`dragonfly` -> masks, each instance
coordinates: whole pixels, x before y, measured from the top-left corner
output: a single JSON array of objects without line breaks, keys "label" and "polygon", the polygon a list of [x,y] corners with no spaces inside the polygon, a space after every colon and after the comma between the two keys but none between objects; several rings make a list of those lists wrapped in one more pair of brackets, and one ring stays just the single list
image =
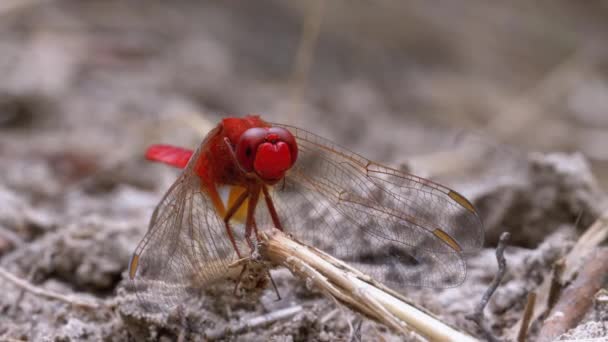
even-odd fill
[{"label": "dragonfly", "polygon": [[473,204],[458,192],[430,180],[377,163],[306,130],[288,125],[265,122],[258,114],[249,116],[225,118],[207,134],[196,150],[167,145],[151,145],[146,152],[146,159],[183,169],[153,212],[147,232],[136,248],[130,262],[128,274],[139,293],[147,293],[150,298],[171,307],[179,304],[197,290],[224,278],[232,264],[255,250],[255,239],[260,231],[275,228],[286,231],[298,240],[311,245],[343,260],[399,292],[410,286],[442,288],[460,285],[466,277],[466,256],[482,248],[484,236],[481,220]]}]

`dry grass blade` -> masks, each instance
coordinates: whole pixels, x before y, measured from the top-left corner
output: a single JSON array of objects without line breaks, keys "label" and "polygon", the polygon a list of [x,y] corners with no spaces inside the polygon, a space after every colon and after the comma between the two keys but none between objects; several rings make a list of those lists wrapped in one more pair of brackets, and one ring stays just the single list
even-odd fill
[{"label": "dry grass blade", "polygon": [[69,304],[75,306],[88,309],[98,309],[100,306],[100,304],[87,300],[79,298],[72,296],[68,296],[60,294],[37,287],[26,281],[17,277],[6,270],[0,267],[0,277],[2,277],[19,287],[33,294],[38,296],[61,301]]},{"label": "dry grass blade", "polygon": [[540,331],[538,341],[552,341],[559,336],[578,324],[593,305],[594,296],[605,282],[608,274],[608,248],[603,247],[597,249],[587,257],[585,263],[574,282],[565,290],[545,321],[543,326]]},{"label": "dry grass blade", "polygon": [[418,308],[401,295],[379,283],[359,271],[321,251],[293,240],[279,230],[274,230],[269,233],[262,233],[260,237],[260,253],[262,257],[272,262],[286,267],[296,276],[319,289],[327,295],[335,299],[356,311],[388,326],[395,330],[404,334],[409,334],[413,332],[432,341],[478,341],[474,338],[457,330],[441,321],[425,310]]},{"label": "dry grass blade", "polygon": [[[580,237],[575,245],[564,259],[565,264],[564,270],[560,271],[563,275],[561,282],[566,283],[570,282],[582,267],[585,260],[588,260],[588,256],[595,251],[600,244],[608,238],[608,212],[604,212],[602,216],[595,221]],[[551,303],[549,298],[554,281],[553,277],[547,277],[535,292],[538,294],[536,301],[539,305],[535,311],[531,323],[536,322],[548,313],[554,303]],[[517,336],[516,327],[521,326],[523,320],[520,320],[509,334],[511,336]]]},{"label": "dry grass blade", "polygon": [[0,340],[7,342],[27,342],[27,340],[25,340],[13,338],[2,336],[0,336]]},{"label": "dry grass blade", "polygon": [[309,2],[309,11],[305,19],[304,26],[297,51],[293,69],[293,75],[290,84],[292,109],[290,113],[292,120],[297,115],[303,92],[306,87],[309,71],[312,64],[315,48],[321,29],[325,5],[324,0],[318,0]]},{"label": "dry grass blade", "polygon": [[484,310],[492,296],[502,281],[506,272],[506,266],[507,268],[506,260],[504,256],[504,251],[510,238],[510,233],[506,232],[503,232],[500,237],[498,245],[496,249],[496,257],[499,268],[487,290],[482,297],[481,301],[477,305],[474,313],[465,317],[470,320],[476,323],[482,331],[488,341],[499,341],[492,333],[491,328],[484,319]]},{"label": "dry grass blade", "polygon": [[536,293],[531,291],[528,295],[527,301],[522,319],[522,323],[517,337],[517,342],[525,342],[527,338],[530,322],[533,314],[536,301]]},{"label": "dry grass blade", "polygon": [[276,321],[286,319],[291,317],[302,311],[303,307],[298,305],[275,311],[269,313],[264,315],[253,318],[233,328],[229,327],[222,329],[210,331],[205,334],[205,337],[211,339],[217,339],[225,337],[227,335],[232,335],[255,329],[255,328],[268,325]]},{"label": "dry grass blade", "polygon": [[49,0],[5,0],[0,3],[0,16],[4,15],[8,15],[17,11],[22,10],[35,5],[41,4]]},{"label": "dry grass blade", "polygon": [[562,259],[558,259],[553,265],[551,282],[551,286],[549,290],[547,302],[547,310],[551,310],[553,308],[559,297],[563,288],[563,282],[562,280],[565,267],[565,261]]},{"label": "dry grass blade", "polygon": [[569,282],[580,268],[579,266],[586,256],[590,254],[594,249],[596,247],[608,239],[608,211],[607,211],[591,225],[579,239],[566,258],[563,282]]}]

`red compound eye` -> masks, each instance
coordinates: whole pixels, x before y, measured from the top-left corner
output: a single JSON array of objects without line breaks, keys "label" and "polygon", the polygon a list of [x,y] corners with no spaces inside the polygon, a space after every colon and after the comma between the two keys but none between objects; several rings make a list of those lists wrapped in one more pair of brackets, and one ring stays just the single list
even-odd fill
[{"label": "red compound eye", "polygon": [[247,172],[252,172],[255,158],[259,145],[265,141],[265,138],[268,132],[268,130],[264,128],[250,128],[243,133],[239,139],[236,148],[236,152],[237,160],[242,168]]},{"label": "red compound eye", "polygon": [[291,133],[285,129],[277,127],[269,128],[253,128],[249,129],[242,134],[236,147],[236,153],[237,159],[241,167],[247,172],[255,171],[262,180],[270,181],[280,180],[288,169],[294,164],[297,158],[298,150],[295,139]]},{"label": "red compound eye", "polygon": [[[295,139],[293,135],[286,129],[279,127],[273,127],[268,130],[269,136],[274,136],[278,137],[278,141],[284,142],[289,148],[291,160],[291,164],[288,166],[291,167],[296,162],[298,154],[298,147]],[[269,138],[266,139],[269,140]]]}]

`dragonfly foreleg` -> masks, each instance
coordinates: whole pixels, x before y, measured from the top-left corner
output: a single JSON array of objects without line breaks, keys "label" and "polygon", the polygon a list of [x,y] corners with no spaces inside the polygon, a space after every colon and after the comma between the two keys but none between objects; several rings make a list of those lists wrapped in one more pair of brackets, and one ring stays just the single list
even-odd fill
[{"label": "dragonfly foreleg", "polygon": [[274,225],[279,230],[283,231],[283,227],[282,226],[276,210],[274,204],[266,186],[264,184],[262,187],[263,194],[266,204]]},{"label": "dragonfly foreleg", "polygon": [[255,249],[253,244],[251,240],[251,235],[252,231],[255,231],[256,237],[257,240],[257,226],[255,222],[255,211],[259,198],[260,190],[258,186],[252,191],[250,191],[249,202],[248,202],[246,222],[245,237],[252,251]]},{"label": "dragonfly foreleg", "polygon": [[224,223],[230,240],[239,258],[242,258],[237,246],[229,221],[235,214],[250,195],[249,191],[244,191],[230,207],[224,217]]}]

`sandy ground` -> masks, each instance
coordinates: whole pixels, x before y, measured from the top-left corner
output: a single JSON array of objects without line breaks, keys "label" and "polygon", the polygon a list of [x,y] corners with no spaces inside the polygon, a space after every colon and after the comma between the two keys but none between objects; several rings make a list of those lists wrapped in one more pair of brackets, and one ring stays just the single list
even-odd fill
[{"label": "sandy ground", "polygon": [[[316,3],[267,1],[252,2],[50,1],[3,1],[0,10],[0,266],[33,286],[100,305],[93,309],[39,296],[4,279],[0,284],[0,340],[55,341],[201,340],[211,335],[224,340],[251,341],[416,340],[397,334],[334,303],[281,268],[272,274],[283,300],[277,301],[273,288],[265,289],[256,300],[244,301],[232,295],[233,282],[220,283],[208,288],[184,309],[162,312],[143,311],[125,280],[130,255],[144,234],[153,208],[178,174],[176,170],[146,162],[142,154],[148,144],[165,143],[194,147],[223,116],[262,113],[267,120],[299,125],[373,159],[443,183],[464,193],[480,211],[486,232],[486,249],[468,259],[469,273],[464,286],[449,289],[407,288],[399,290],[449,323],[483,340],[481,330],[463,316],[472,313],[497,269],[494,251],[501,231],[513,234],[506,255],[509,270],[486,310],[486,322],[500,339],[514,339],[529,291],[544,295],[555,262],[569,254],[587,228],[607,210],[608,158],[608,54],[602,46],[608,36],[607,7],[602,3],[555,2],[530,5],[525,0],[491,6],[481,1],[456,1],[435,6],[421,0],[404,4],[383,0],[372,6],[365,1]],[[607,337],[608,305],[597,300],[575,322],[568,338]],[[223,334],[223,330],[278,311],[294,309],[294,314],[235,334]],[[538,340],[543,320],[534,321],[529,340]],[[606,246],[583,252],[598,257]],[[582,257],[571,269],[594,262]],[[539,302],[537,312],[547,305]]]}]

